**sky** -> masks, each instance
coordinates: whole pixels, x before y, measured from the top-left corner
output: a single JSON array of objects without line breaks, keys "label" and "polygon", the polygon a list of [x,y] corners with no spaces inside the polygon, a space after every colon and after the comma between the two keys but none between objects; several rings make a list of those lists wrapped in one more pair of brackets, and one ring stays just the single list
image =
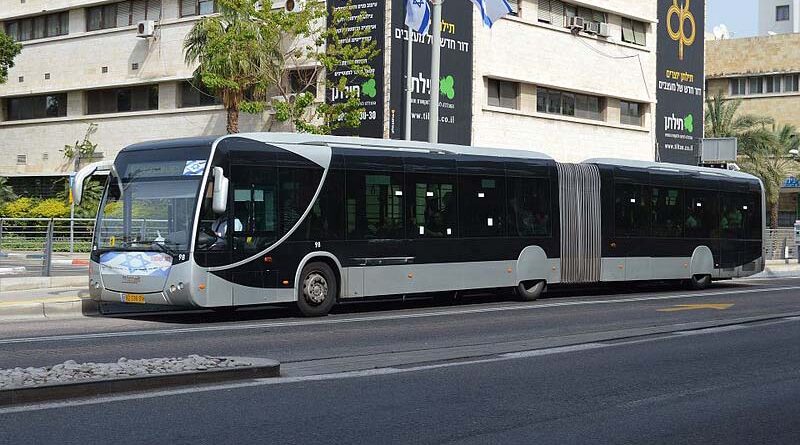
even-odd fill
[{"label": "sky", "polygon": [[721,24],[725,24],[734,38],[754,36],[758,34],[758,0],[706,0],[707,4],[706,31],[711,32],[714,26]]}]

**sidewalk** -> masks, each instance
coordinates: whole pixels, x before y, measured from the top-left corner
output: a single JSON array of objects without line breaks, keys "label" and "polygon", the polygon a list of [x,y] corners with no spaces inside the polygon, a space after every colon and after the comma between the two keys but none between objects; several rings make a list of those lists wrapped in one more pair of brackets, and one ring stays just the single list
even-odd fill
[{"label": "sidewalk", "polygon": [[761,273],[752,276],[752,278],[779,278],[800,277],[800,264],[797,259],[790,259],[788,264],[783,260],[767,260],[765,270]]},{"label": "sidewalk", "polygon": [[63,287],[59,288],[47,288],[8,292],[0,292],[0,322],[55,318],[72,318],[85,315],[93,315],[98,313],[98,305],[88,297],[88,289],[82,287]]}]

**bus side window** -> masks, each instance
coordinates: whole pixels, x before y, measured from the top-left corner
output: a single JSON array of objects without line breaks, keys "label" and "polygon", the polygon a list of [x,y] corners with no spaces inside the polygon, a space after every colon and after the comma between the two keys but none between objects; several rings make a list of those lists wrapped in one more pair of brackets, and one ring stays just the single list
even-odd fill
[{"label": "bus side window", "polygon": [[681,237],[683,234],[683,228],[684,194],[682,190],[673,188],[657,187],[652,187],[651,196],[652,219],[653,236],[660,237]]},{"label": "bus side window", "polygon": [[505,177],[470,175],[460,175],[459,212],[461,217],[459,221],[460,233],[461,237],[489,237],[504,236],[506,232],[506,211],[505,206],[506,202]]},{"label": "bus side window", "polygon": [[712,238],[719,235],[720,222],[717,199],[718,200],[717,192],[702,190],[686,189],[685,237],[690,238]]},{"label": "bus side window", "polygon": [[233,213],[233,245],[234,251],[255,251],[262,250],[276,241],[279,234],[277,204],[276,171],[275,167],[251,166],[233,166],[233,202],[228,211]]},{"label": "bus side window", "polygon": [[344,170],[330,170],[327,176],[323,188],[319,197],[312,207],[307,220],[307,225],[303,230],[304,239],[316,241],[327,240],[339,240],[344,238],[344,204],[342,199],[344,194]]},{"label": "bus side window", "polygon": [[403,202],[404,197],[403,182],[404,178],[402,173],[377,172],[371,171],[348,170],[346,176],[347,239],[404,239]]},{"label": "bus side window", "polygon": [[545,237],[551,235],[551,222],[550,213],[551,205],[549,180],[545,178],[530,178],[508,177],[507,181],[508,187],[508,235],[516,237]]},{"label": "bus side window", "polygon": [[433,238],[454,237],[458,236],[458,206],[456,186],[456,177],[451,175],[427,174],[407,174],[407,182],[411,192],[409,212],[409,238]]},{"label": "bus side window", "polygon": [[649,186],[637,184],[615,183],[615,232],[616,236],[631,236],[635,237],[650,236],[650,224],[652,217],[649,210],[651,197],[648,192]]}]

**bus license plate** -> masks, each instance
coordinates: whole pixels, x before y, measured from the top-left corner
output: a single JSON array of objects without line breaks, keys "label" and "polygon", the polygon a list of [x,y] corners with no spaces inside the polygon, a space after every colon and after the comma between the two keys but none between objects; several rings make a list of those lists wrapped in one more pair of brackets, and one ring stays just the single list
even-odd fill
[{"label": "bus license plate", "polygon": [[123,302],[126,303],[130,303],[143,304],[145,303],[145,299],[144,295],[138,294],[123,294]]}]

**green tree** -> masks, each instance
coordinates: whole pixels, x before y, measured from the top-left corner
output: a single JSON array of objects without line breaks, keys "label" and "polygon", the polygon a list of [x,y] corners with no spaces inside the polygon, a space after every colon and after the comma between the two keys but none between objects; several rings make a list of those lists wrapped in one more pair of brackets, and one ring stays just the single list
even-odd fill
[{"label": "green tree", "polygon": [[91,137],[98,131],[98,125],[95,123],[88,123],[88,126],[82,140],[78,140],[72,145],[67,144],[62,151],[64,157],[74,162],[76,169],[82,159],[92,159],[99,144],[91,142]]},{"label": "green tree", "polygon": [[7,35],[0,29],[0,84],[6,83],[9,69],[14,67],[14,58],[22,51],[22,46],[14,41],[11,37]]},{"label": "green tree", "polygon": [[269,72],[274,68],[281,49],[281,36],[279,28],[271,26],[269,1],[265,8],[260,8],[258,0],[217,0],[219,15],[206,16],[196,22],[184,41],[184,55],[187,64],[198,63],[194,78],[201,81],[211,92],[219,97],[227,112],[227,133],[239,133],[239,112],[257,113],[263,111],[267,105],[266,98],[271,85]]},{"label": "green tree", "polygon": [[739,164],[743,170],[760,178],[764,186],[771,228],[777,228],[778,222],[780,189],[786,178],[799,167],[796,159],[797,151],[800,147],[800,140],[796,128],[792,125],[783,125],[771,131],[765,130],[756,130],[743,134],[740,140]]},{"label": "green tree", "polygon": [[798,150],[797,130],[788,124],[775,129],[773,118],[769,117],[738,113],[742,99],[730,100],[719,93],[706,99],[705,137],[736,137],[738,141],[738,163],[742,170],[760,178],[764,186],[771,228],[778,228],[778,206],[781,187],[787,177],[797,169],[796,153],[791,150]]},{"label": "green tree", "polygon": [[0,177],[0,206],[7,202],[17,199],[17,195],[14,193],[13,188],[9,185],[6,177]]},{"label": "green tree", "polygon": [[[296,21],[287,23],[283,31],[297,37],[281,53],[279,64],[272,73],[275,77],[270,80],[277,88],[277,100],[273,100],[276,120],[291,123],[296,131],[327,135],[340,128],[355,128],[360,126],[363,109],[359,92],[369,87],[374,90],[375,80],[370,61],[382,54],[376,42],[367,38],[371,32],[367,27],[357,26],[367,18],[364,10],[354,16],[349,2],[345,7],[327,10],[323,8],[309,9],[306,16],[298,15],[288,15]],[[333,84],[324,74],[345,63],[352,75],[342,76]],[[347,99],[333,103],[326,101],[316,102],[316,91],[335,91],[337,96]],[[357,80],[361,88],[347,88],[353,80]],[[308,67],[308,61],[316,62],[309,68],[291,69],[298,66]],[[313,40],[314,45],[302,44]]]}]

